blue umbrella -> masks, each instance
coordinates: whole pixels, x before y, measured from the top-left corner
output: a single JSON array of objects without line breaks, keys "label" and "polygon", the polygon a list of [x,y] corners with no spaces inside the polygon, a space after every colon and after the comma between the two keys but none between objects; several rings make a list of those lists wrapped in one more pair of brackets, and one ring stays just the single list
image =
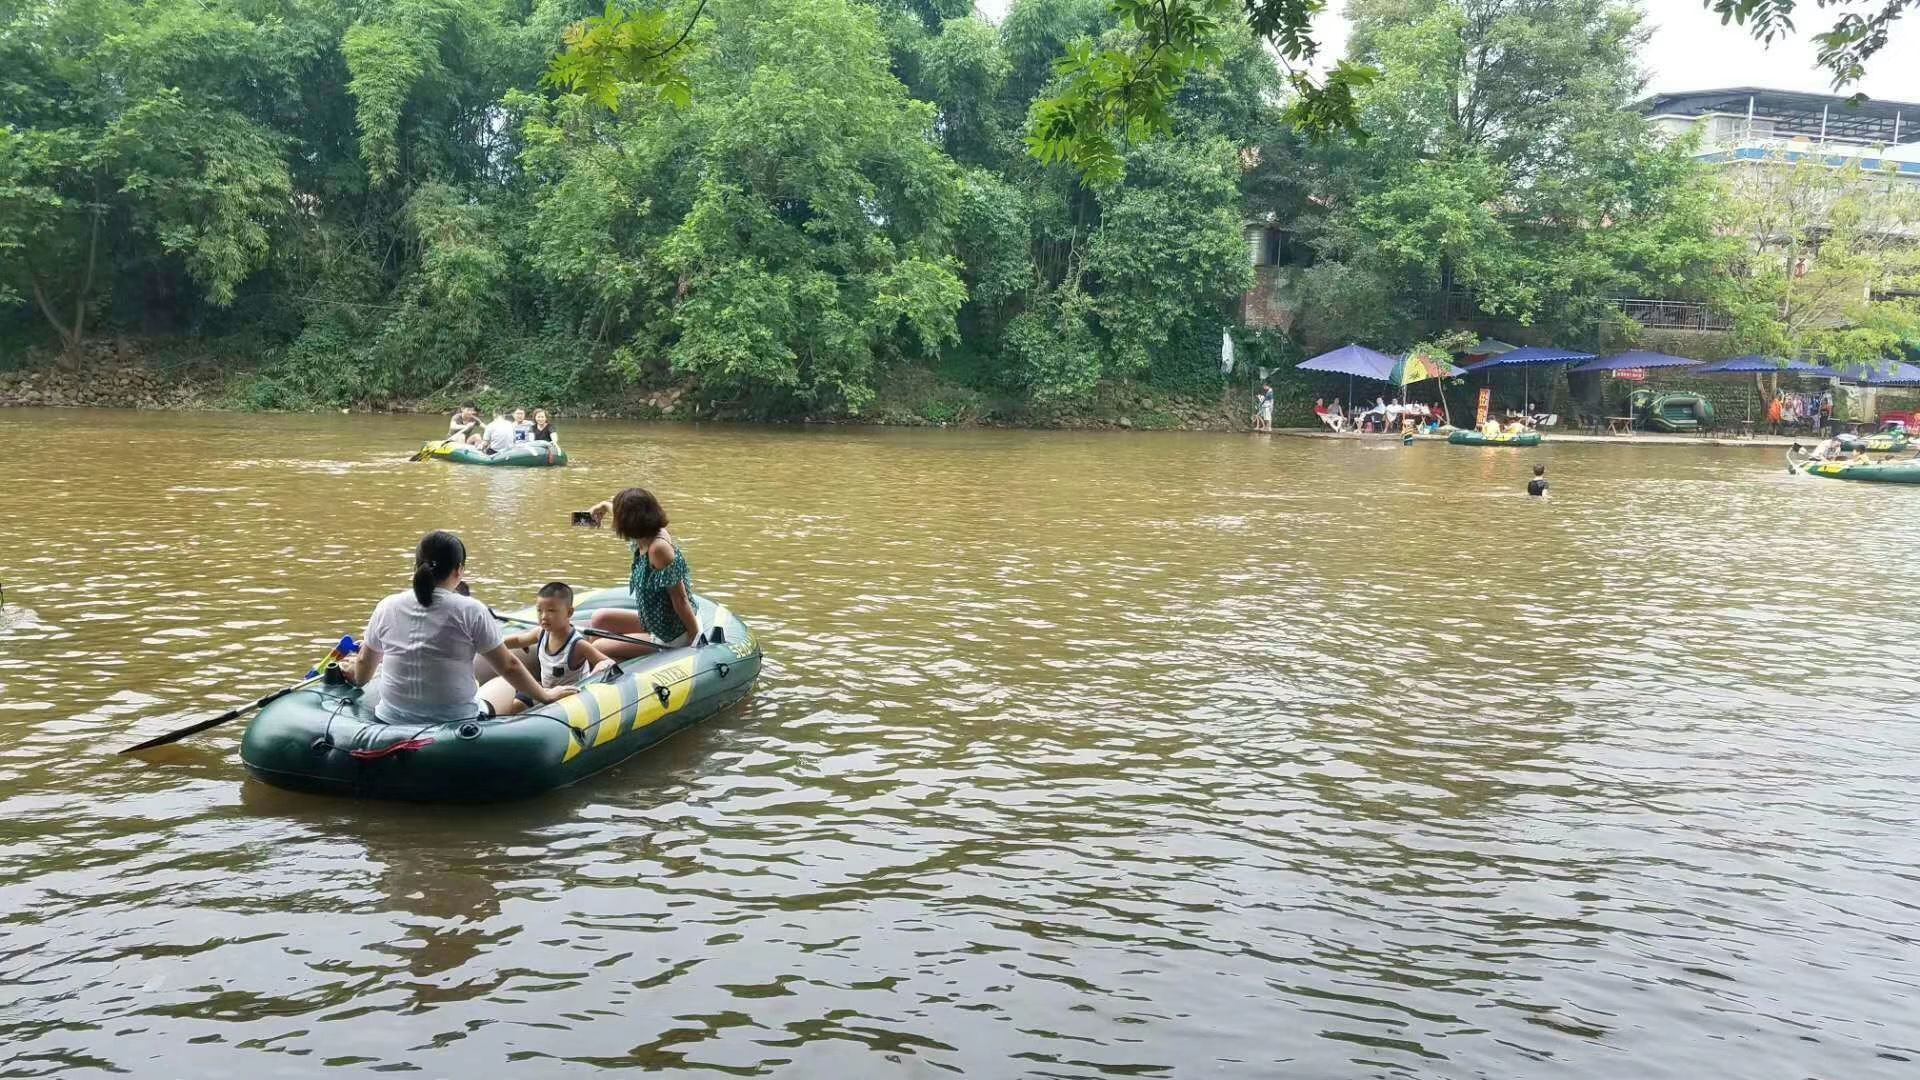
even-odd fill
[{"label": "blue umbrella", "polygon": [[1350,409],[1353,404],[1352,378],[1357,377],[1380,381],[1390,381],[1394,368],[1399,362],[1398,358],[1355,344],[1350,344],[1302,362],[1296,367],[1301,370],[1346,374],[1350,377],[1348,400]]},{"label": "blue umbrella", "polygon": [[[1827,368],[1807,361],[1779,359],[1760,355],[1747,355],[1706,364],[1696,369],[1691,374],[1709,375],[1785,373],[1837,379],[1839,374]],[[1752,395],[1750,385],[1747,392],[1748,421],[1752,420]]]},{"label": "blue umbrella", "polygon": [[1470,372],[1501,366],[1523,366],[1591,360],[1596,354],[1550,347],[1528,346],[1510,350],[1466,366],[1462,369]]},{"label": "blue umbrella", "polygon": [[1818,377],[1839,378],[1838,373],[1828,368],[1807,361],[1781,359],[1757,355],[1748,355],[1706,364],[1696,369],[1692,374],[1781,373],[1798,374]]},{"label": "blue umbrella", "polygon": [[1835,375],[1847,382],[1868,387],[1895,387],[1920,385],[1920,367],[1897,361],[1850,365],[1837,369]]},{"label": "blue umbrella", "polygon": [[1613,355],[1591,359],[1572,368],[1573,372],[1586,373],[1622,370],[1678,367],[1699,365],[1699,361],[1663,353],[1639,351],[1630,351]]},{"label": "blue umbrella", "polygon": [[1398,358],[1355,344],[1351,344],[1304,361],[1296,366],[1301,370],[1336,373],[1388,382]]},{"label": "blue umbrella", "polygon": [[1462,370],[1468,372],[1482,371],[1498,367],[1521,367],[1523,371],[1523,397],[1530,400],[1530,366],[1589,360],[1595,356],[1591,353],[1544,346],[1526,346],[1512,349],[1471,364],[1465,365]]},{"label": "blue umbrella", "polygon": [[[1630,351],[1610,356],[1599,357],[1580,364],[1569,370],[1573,372],[1587,373],[1658,368],[1696,366],[1701,362],[1690,359],[1657,352]],[[1628,423],[1631,428],[1633,417],[1632,395],[1628,396]]]}]

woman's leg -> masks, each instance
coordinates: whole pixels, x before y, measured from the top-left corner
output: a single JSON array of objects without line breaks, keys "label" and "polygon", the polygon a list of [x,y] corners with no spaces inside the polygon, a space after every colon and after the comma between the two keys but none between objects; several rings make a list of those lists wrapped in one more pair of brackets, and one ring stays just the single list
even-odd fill
[{"label": "woman's leg", "polygon": [[496,677],[487,682],[480,688],[479,697],[489,705],[496,716],[510,716],[522,711],[523,707],[515,698],[515,692],[511,686],[504,678]]},{"label": "woman's leg", "polygon": [[[636,637],[648,636],[637,611],[602,609],[593,614],[589,625],[596,629]],[[606,656],[617,661],[649,654],[655,650],[649,647],[605,638],[595,638],[594,643]]]}]

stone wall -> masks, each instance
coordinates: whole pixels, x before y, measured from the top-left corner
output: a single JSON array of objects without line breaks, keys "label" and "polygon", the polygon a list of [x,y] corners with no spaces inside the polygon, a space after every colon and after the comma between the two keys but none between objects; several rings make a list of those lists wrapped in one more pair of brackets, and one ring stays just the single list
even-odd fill
[{"label": "stone wall", "polygon": [[1293,270],[1288,267],[1264,265],[1255,267],[1255,284],[1241,297],[1240,314],[1242,324],[1250,328],[1285,332],[1291,329],[1297,313],[1293,297]]}]

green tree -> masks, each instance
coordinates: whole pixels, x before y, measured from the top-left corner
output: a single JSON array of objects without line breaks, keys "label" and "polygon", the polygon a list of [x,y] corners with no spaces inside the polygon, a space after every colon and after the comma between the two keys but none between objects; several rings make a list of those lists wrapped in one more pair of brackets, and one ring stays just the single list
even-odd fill
[{"label": "green tree", "polygon": [[1607,0],[1355,0],[1354,56],[1383,73],[1358,99],[1369,140],[1328,147],[1316,155],[1316,198],[1298,224],[1322,255],[1305,288],[1316,303],[1307,329],[1320,345],[1349,337],[1342,325],[1374,325],[1390,339],[1406,340],[1420,320],[1468,317],[1474,308],[1523,323],[1543,323],[1588,340],[1617,317],[1605,301],[1620,295],[1675,295],[1724,265],[1731,247],[1715,233],[1711,182],[1682,145],[1662,146],[1631,104],[1641,84],[1634,53],[1645,36],[1637,9]]},{"label": "green tree", "polygon": [[219,95],[200,92],[219,61],[271,73],[273,42],[249,43],[245,21],[215,9],[164,0],[148,5],[89,0],[71,5],[10,5],[0,11],[0,103],[4,103],[5,161],[0,177],[0,242],[11,255],[0,266],[0,298],[30,298],[71,354],[85,341],[101,280],[142,259],[172,258],[216,306],[230,303],[241,280],[266,262],[269,227],[287,212],[291,183],[280,135]]},{"label": "green tree", "polygon": [[[1920,225],[1920,195],[1890,170],[1866,171],[1851,163],[1835,166],[1811,155],[1797,160],[1778,155],[1740,166],[1733,179],[1731,230],[1744,244],[1740,271],[1721,280],[1720,304],[1734,317],[1734,338],[1741,350],[1777,357],[1807,358],[1832,367],[1878,366],[1920,344],[1920,250],[1912,241]],[[1770,373],[1760,380],[1763,393],[1771,394],[1778,382]]]},{"label": "green tree", "polygon": [[[1866,63],[1887,45],[1893,24],[1916,8],[1915,0],[1815,0],[1821,9],[1841,9],[1828,30],[1813,35],[1818,47],[1817,62],[1829,70],[1836,90],[1864,77]],[[1723,24],[1731,22],[1748,27],[1754,38],[1769,43],[1797,32],[1794,16],[1801,4],[1795,0],[1702,0],[1706,7],[1721,16]],[[1855,8],[1868,9],[1863,14]]]},{"label": "green tree", "polygon": [[[930,355],[953,340],[965,289],[952,253],[952,228],[960,193],[959,174],[933,143],[934,108],[912,100],[891,72],[886,44],[873,10],[841,0],[713,0],[705,35],[685,57],[694,85],[708,88],[684,110],[654,108],[598,117],[567,100],[528,115],[529,167],[555,183],[536,199],[534,268],[560,282],[579,281],[596,266],[614,266],[626,287],[597,297],[604,311],[620,317],[619,356],[630,374],[659,365],[702,380],[713,396],[857,412],[871,399],[875,373],[901,356]],[[654,193],[647,201],[616,197],[620,191]],[[615,195],[613,208],[579,203]]]}]

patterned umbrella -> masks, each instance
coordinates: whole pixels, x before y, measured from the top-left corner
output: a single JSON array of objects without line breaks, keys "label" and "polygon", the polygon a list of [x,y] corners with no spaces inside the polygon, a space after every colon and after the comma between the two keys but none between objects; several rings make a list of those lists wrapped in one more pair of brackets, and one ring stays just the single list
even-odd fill
[{"label": "patterned umbrella", "polygon": [[1403,388],[1414,383],[1435,379],[1458,377],[1463,371],[1444,360],[1421,353],[1408,355],[1397,362],[1388,373],[1387,380],[1395,385]]}]

